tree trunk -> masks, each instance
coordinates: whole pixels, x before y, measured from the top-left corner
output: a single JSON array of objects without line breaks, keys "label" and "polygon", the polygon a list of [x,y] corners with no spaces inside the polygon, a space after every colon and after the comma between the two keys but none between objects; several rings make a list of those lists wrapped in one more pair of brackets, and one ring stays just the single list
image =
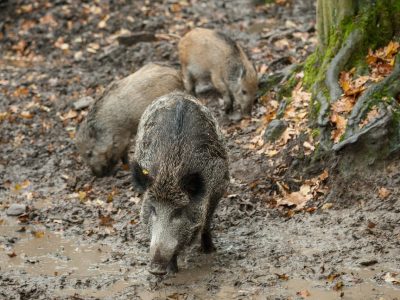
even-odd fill
[{"label": "tree trunk", "polygon": [[[343,92],[339,82],[340,71],[356,68],[356,74],[363,75],[368,68],[365,58],[369,49],[375,49],[387,45],[390,41],[399,37],[400,29],[400,0],[317,0],[317,26],[319,45],[317,51],[307,59],[304,70],[304,82],[312,91],[312,101],[311,106],[314,126],[320,129],[320,143],[323,150],[331,150],[338,151],[346,147],[359,143],[364,143],[363,148],[368,155],[372,153],[381,157],[400,149],[400,113],[399,104],[396,100],[400,91],[400,55],[397,56],[393,71],[383,80],[369,86],[358,99],[348,117],[346,129],[339,142],[334,143],[331,138],[332,125],[330,119],[330,111],[332,104],[342,96]],[[380,115],[366,126],[361,129],[359,125],[371,109],[372,103],[378,106]]]}]

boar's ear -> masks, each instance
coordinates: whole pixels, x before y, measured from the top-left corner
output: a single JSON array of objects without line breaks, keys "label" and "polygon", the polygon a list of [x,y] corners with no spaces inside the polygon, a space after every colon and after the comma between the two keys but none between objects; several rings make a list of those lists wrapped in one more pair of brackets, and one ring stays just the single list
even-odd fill
[{"label": "boar's ear", "polygon": [[143,193],[151,184],[153,180],[152,179],[149,174],[147,170],[143,169],[135,160],[133,163],[133,183],[134,189],[140,193]]},{"label": "boar's ear", "polygon": [[181,182],[181,186],[184,191],[189,194],[190,198],[195,199],[197,199],[204,195],[205,189],[205,185],[204,180],[200,173],[193,173],[187,175],[183,177]]}]

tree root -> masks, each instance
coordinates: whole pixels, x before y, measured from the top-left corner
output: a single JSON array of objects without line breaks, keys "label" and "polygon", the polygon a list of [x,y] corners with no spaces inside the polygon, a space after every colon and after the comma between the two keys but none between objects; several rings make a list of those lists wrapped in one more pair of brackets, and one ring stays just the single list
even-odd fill
[{"label": "tree root", "polygon": [[330,96],[331,103],[339,99],[343,92],[338,82],[339,75],[341,70],[343,70],[345,66],[348,62],[351,56],[362,41],[363,37],[361,30],[357,29],[352,31],[345,42],[344,42],[342,47],[336,55],[331,61],[328,67],[326,74],[325,83],[328,89]]},{"label": "tree root", "polygon": [[391,74],[383,80],[373,85],[366,90],[358,100],[355,105],[348,120],[348,127],[346,132],[346,136],[349,136],[353,134],[358,130],[358,125],[362,120],[365,116],[368,110],[370,103],[378,98],[382,98],[382,93],[383,96],[394,97],[400,92],[400,53],[396,58],[396,63],[394,68]]},{"label": "tree root", "polygon": [[338,151],[342,149],[346,146],[357,142],[363,137],[369,137],[365,140],[369,139],[370,144],[373,144],[380,140],[384,137],[387,136],[388,132],[387,126],[392,119],[392,112],[390,108],[382,107],[381,113],[379,117],[378,117],[372,122],[368,124],[363,128],[357,132],[350,135],[349,137],[335,145],[332,148],[333,151]]}]

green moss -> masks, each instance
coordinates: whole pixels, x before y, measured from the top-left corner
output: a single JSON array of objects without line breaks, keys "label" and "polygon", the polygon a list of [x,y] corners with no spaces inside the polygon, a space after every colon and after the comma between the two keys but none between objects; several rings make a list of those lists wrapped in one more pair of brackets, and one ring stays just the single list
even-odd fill
[{"label": "green moss", "polygon": [[311,87],[314,83],[318,73],[318,69],[319,56],[318,51],[316,51],[307,58],[304,65],[304,74],[303,83],[307,89]]},{"label": "green moss", "polygon": [[319,137],[321,133],[319,128],[314,128],[311,132],[311,136],[314,140],[315,139]]}]

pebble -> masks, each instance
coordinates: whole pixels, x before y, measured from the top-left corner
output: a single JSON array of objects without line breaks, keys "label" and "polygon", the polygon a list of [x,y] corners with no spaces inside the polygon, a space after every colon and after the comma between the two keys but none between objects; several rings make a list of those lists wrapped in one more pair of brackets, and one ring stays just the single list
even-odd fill
[{"label": "pebble", "polygon": [[22,204],[13,204],[7,209],[6,214],[9,216],[18,216],[24,214],[26,210],[26,205]]}]

